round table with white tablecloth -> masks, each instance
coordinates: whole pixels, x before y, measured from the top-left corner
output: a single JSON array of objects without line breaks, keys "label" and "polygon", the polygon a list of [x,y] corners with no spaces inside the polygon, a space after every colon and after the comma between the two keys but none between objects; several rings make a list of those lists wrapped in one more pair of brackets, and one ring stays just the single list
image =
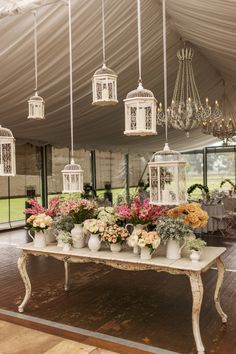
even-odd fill
[{"label": "round table with white tablecloth", "polygon": [[223,204],[203,204],[202,207],[202,209],[206,211],[208,213],[209,217],[208,223],[206,227],[202,228],[195,229],[195,232],[198,233],[204,233],[217,231],[219,228],[219,220],[214,218],[215,216],[219,217],[224,215],[225,213],[225,208]]}]

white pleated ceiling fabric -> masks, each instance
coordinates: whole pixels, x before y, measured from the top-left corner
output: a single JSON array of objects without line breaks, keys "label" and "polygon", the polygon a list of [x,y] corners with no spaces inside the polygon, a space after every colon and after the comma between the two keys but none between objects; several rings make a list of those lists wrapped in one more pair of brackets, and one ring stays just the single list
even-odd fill
[{"label": "white pleated ceiling fabric", "polygon": [[[49,143],[56,146],[70,146],[69,75],[68,38],[68,23],[67,6],[61,1],[48,1],[53,4],[40,7],[38,11],[38,72],[39,94],[46,100],[46,119],[42,121],[27,121],[28,108],[27,100],[34,92],[34,65],[33,16],[28,7],[18,15],[5,16],[7,6],[18,4],[22,1],[12,1],[0,0],[0,32],[1,36],[0,51],[0,124],[11,129],[18,142],[29,142],[37,144]],[[92,105],[91,79],[94,73],[102,64],[101,0],[72,0],[73,83],[74,103],[74,141],[77,148],[119,151],[153,152],[163,148],[165,138],[163,128],[158,128],[159,135],[152,137],[124,137],[124,107],[123,100],[129,92],[137,87],[138,72],[136,0],[105,0],[106,40],[107,65],[118,74],[118,93],[119,105],[111,107],[97,107]],[[226,80],[228,97],[233,105],[236,101],[235,81],[236,71],[236,20],[236,2],[215,0],[166,0],[168,17],[167,26],[168,90],[168,99],[170,103],[178,67],[176,53],[185,40],[189,41],[195,49],[195,54],[193,64],[197,86],[203,101],[207,95],[211,104],[223,94],[222,78]],[[163,101],[163,57],[162,34],[162,13],[161,2],[157,0],[141,0],[142,20],[142,74],[144,87],[153,91],[158,101]],[[215,138],[202,134],[199,128],[190,132],[190,139],[186,138],[182,131],[169,129],[169,142],[172,149],[188,150],[202,147],[217,142]],[[32,0],[33,6],[44,5],[47,1]]]}]

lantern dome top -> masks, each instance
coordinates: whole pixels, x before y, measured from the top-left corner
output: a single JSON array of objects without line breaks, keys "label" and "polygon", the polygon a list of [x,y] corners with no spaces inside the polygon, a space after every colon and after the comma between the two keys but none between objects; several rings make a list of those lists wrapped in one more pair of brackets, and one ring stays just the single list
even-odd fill
[{"label": "lantern dome top", "polygon": [[154,154],[152,158],[152,162],[162,162],[179,161],[183,161],[182,156],[179,152],[172,150],[169,149],[168,143],[166,143],[163,150],[159,151]]},{"label": "lantern dome top", "polygon": [[106,66],[106,64],[102,64],[104,65],[96,71],[94,75],[113,75],[117,76],[117,74],[111,69]]},{"label": "lantern dome top", "polygon": [[64,168],[62,172],[81,172],[84,170],[82,170],[80,165],[79,164],[75,164],[74,160],[72,159],[70,164],[67,164]]},{"label": "lantern dome top", "polygon": [[144,89],[141,82],[139,82],[137,89],[131,91],[127,94],[126,99],[135,98],[147,98],[151,97],[154,98],[154,94],[150,90]]},{"label": "lantern dome top", "polygon": [[13,138],[13,135],[10,129],[6,128],[5,128],[0,125],[0,137],[9,137]]},{"label": "lantern dome top", "polygon": [[42,97],[38,95],[37,90],[34,95],[30,97],[29,101],[30,100],[32,100],[44,102],[44,99]]}]

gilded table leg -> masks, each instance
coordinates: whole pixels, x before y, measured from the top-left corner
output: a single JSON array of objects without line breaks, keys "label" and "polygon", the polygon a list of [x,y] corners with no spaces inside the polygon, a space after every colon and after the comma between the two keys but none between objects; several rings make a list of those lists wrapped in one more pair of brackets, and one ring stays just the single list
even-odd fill
[{"label": "gilded table leg", "polygon": [[69,266],[70,266],[69,262],[65,260],[64,262],[65,274],[65,282],[64,289],[66,292],[69,288]]},{"label": "gilded table leg", "polygon": [[214,298],[216,309],[219,314],[221,317],[223,323],[226,323],[227,321],[227,316],[223,311],[221,307],[220,300],[220,291],[223,281],[225,270],[224,264],[220,258],[221,257],[217,258],[216,263],[218,271],[218,275],[215,292],[214,294]]},{"label": "gilded table leg", "polygon": [[202,342],[199,325],[199,322],[201,307],[203,295],[203,286],[201,276],[201,274],[197,272],[190,272],[189,276],[191,287],[193,299],[192,310],[192,324],[194,337],[198,353],[199,354],[203,354],[205,353],[205,349]]},{"label": "gilded table leg", "polygon": [[29,299],[31,295],[31,285],[30,280],[27,273],[26,267],[28,255],[27,253],[23,252],[19,258],[18,261],[18,269],[19,271],[25,287],[25,296],[22,302],[18,307],[18,311],[20,312],[24,312],[24,308],[28,302]]}]

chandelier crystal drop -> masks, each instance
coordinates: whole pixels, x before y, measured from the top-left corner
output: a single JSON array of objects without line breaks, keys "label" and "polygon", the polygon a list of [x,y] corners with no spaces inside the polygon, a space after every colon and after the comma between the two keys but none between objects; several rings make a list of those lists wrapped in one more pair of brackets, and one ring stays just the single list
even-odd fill
[{"label": "chandelier crystal drop", "polygon": [[63,189],[62,193],[79,193],[83,192],[83,171],[80,165],[76,164],[74,160],[74,144],[73,121],[73,92],[72,69],[72,40],[71,9],[71,0],[68,0],[68,12],[69,34],[69,58],[70,68],[69,72],[70,76],[70,124],[71,132],[71,154],[70,163],[66,165],[62,171],[63,181]]},{"label": "chandelier crystal drop", "polygon": [[156,109],[157,101],[151,91],[144,88],[142,84],[141,71],[141,21],[140,0],[137,0],[137,6],[138,28],[138,47],[139,69],[139,81],[137,89],[133,90],[127,94],[126,99],[124,99],[125,113],[125,129],[124,134],[128,136],[142,136],[155,135],[157,134],[156,127]]},{"label": "chandelier crystal drop", "polygon": [[118,103],[117,96],[117,74],[106,66],[105,45],[105,25],[104,4],[104,0],[102,0],[102,16],[103,50],[103,63],[102,67],[95,72],[92,79],[93,105],[102,106],[116,105]]},{"label": "chandelier crystal drop", "polygon": [[[189,131],[194,128],[198,127],[202,120],[207,119],[211,114],[211,107],[206,98],[206,103],[204,106],[201,102],[194,76],[192,61],[194,54],[194,50],[186,45],[178,51],[177,56],[179,62],[179,66],[176,80],[171,104],[167,111],[168,124],[174,128],[185,131],[188,138],[189,134]],[[157,124],[164,125],[164,115],[162,107],[160,105],[157,114]]]},{"label": "chandelier crystal drop", "polygon": [[150,204],[159,205],[177,205],[186,202],[187,198],[186,187],[186,171],[185,169],[186,163],[179,152],[170,149],[168,143],[168,119],[167,98],[167,69],[166,46],[166,13],[165,0],[162,0],[163,18],[163,51],[164,73],[164,111],[161,104],[159,107],[157,114],[165,124],[165,132],[166,142],[163,150],[155,153],[152,157],[151,161],[148,163],[149,171],[150,199]]},{"label": "chandelier crystal drop", "polygon": [[16,174],[15,152],[15,140],[12,133],[10,129],[4,128],[0,125],[0,176],[15,176]]},{"label": "chandelier crystal drop", "polygon": [[37,23],[36,12],[34,12],[34,48],[35,68],[35,92],[33,96],[28,100],[28,119],[40,120],[45,119],[45,102],[42,97],[39,96],[37,90],[38,92],[38,72],[37,65],[38,67],[37,60]]}]

